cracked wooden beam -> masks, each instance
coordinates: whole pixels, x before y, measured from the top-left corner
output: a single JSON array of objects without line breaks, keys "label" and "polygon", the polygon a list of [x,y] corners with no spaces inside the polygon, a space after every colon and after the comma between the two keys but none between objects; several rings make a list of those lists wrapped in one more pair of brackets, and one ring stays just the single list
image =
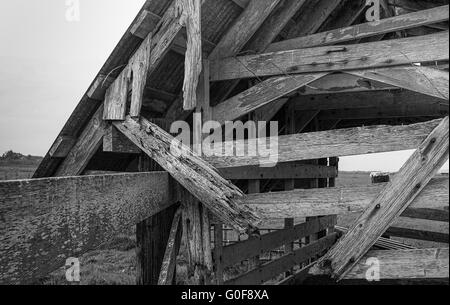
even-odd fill
[{"label": "cracked wooden beam", "polygon": [[126,136],[144,152],[152,158],[176,180],[207,207],[212,212],[225,223],[241,231],[257,226],[260,218],[249,209],[241,205],[243,198],[243,193],[235,186],[228,181],[222,178],[215,169],[192,152],[190,148],[186,147],[161,129],[144,118],[137,120],[127,117],[125,121],[121,122],[113,122],[114,126]]},{"label": "cracked wooden beam", "polygon": [[415,63],[444,60],[449,60],[449,37],[448,32],[440,32],[440,33],[417,37],[389,40],[369,43],[339,46],[329,46],[285,51],[220,59],[211,61],[211,81],[215,81],[289,74],[294,74],[337,71],[376,68],[403,65],[410,65]]},{"label": "cracked wooden beam", "polygon": [[404,165],[393,179],[371,203],[349,230],[327,254],[310,270],[310,274],[318,275],[323,274],[328,275],[337,280],[341,280],[359,261],[394,222],[420,194],[448,159],[449,149],[449,120],[447,116],[429,135]]}]

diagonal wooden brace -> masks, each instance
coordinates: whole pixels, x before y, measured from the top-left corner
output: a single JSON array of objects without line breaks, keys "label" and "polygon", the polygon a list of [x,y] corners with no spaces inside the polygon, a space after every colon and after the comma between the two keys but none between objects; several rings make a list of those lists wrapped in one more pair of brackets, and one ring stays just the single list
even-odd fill
[{"label": "diagonal wooden brace", "polygon": [[384,233],[415,199],[435,175],[448,159],[449,147],[449,120],[447,116],[431,133],[404,165],[396,176],[373,201],[353,225],[346,235],[310,270],[310,274],[317,275],[328,275],[340,281],[358,262]]}]

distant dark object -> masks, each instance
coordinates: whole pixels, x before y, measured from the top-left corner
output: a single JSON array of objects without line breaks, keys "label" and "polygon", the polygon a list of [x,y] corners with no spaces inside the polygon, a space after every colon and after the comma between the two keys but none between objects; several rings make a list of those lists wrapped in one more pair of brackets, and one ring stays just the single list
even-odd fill
[{"label": "distant dark object", "polygon": [[379,172],[375,172],[370,174],[372,183],[385,183],[390,181],[390,174],[388,173]]}]

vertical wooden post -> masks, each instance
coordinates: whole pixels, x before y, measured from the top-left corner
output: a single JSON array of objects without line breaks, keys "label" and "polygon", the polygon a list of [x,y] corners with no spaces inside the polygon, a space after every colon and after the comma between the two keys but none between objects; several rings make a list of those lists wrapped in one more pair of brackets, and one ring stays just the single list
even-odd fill
[{"label": "vertical wooden post", "polygon": [[223,247],[223,224],[221,223],[216,223],[214,226],[214,255],[215,259],[214,264],[214,271],[215,281],[217,285],[223,285],[224,281],[223,274],[223,265],[222,261]]},{"label": "vertical wooden post", "polygon": [[[284,229],[290,229],[294,228],[294,219],[292,218],[286,218],[284,222]],[[293,253],[294,249],[294,242],[291,242],[285,245],[285,255],[292,253]],[[293,274],[294,271],[293,267],[292,269],[286,272],[285,275],[287,277]]]}]

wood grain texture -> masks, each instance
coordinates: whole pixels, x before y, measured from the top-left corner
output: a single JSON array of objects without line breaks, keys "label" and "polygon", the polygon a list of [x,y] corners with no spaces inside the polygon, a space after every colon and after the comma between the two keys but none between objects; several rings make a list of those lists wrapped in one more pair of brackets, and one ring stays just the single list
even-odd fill
[{"label": "wood grain texture", "polygon": [[336,224],[336,220],[334,216],[329,216],[322,218],[313,220],[313,221],[300,224],[290,229],[277,231],[259,236],[259,238],[251,239],[227,246],[223,248],[222,258],[223,266],[225,267],[232,266],[242,261],[255,256],[260,255],[282,246],[287,243],[295,241],[312,234],[320,231]]},{"label": "wood grain texture", "polygon": [[178,210],[175,214],[171,228],[171,229],[161,269],[160,276],[158,281],[158,285],[171,285],[174,279],[176,267],[178,252],[181,241],[182,232],[181,215],[181,210]]},{"label": "wood grain texture", "polygon": [[96,248],[130,226],[164,209],[172,204],[169,200],[169,176],[165,173],[146,173],[142,174],[129,174],[40,179],[0,182],[0,213],[2,220],[0,227],[0,284],[23,284],[32,283],[64,265],[66,258],[77,257],[88,251]]},{"label": "wood grain texture", "polygon": [[226,121],[232,121],[238,118],[280,98],[326,75],[326,73],[319,73],[313,74],[291,76],[270,78],[243,92],[221,103],[213,108],[213,119],[219,122],[223,125]]},{"label": "wood grain texture", "polygon": [[117,78],[106,91],[104,106],[103,120],[124,120],[126,113],[128,92],[129,84],[129,80],[128,76],[129,72],[129,67],[126,67],[120,74]]},{"label": "wood grain texture", "polygon": [[383,251],[371,251],[345,276],[344,280],[365,280],[370,265],[365,264],[368,258],[377,258],[380,263],[380,276],[381,280],[421,279],[430,279],[449,278],[449,248],[443,248],[441,249],[424,249]]},{"label": "wood grain texture", "polygon": [[393,179],[369,205],[363,214],[358,218],[345,236],[322,258],[318,264],[311,269],[311,274],[328,274],[337,279],[342,279],[345,275],[362,257],[378,239],[408,207],[426,186],[448,159],[449,149],[449,120],[447,116],[426,138]]},{"label": "wood grain texture", "polygon": [[120,132],[114,127],[114,126],[110,125],[106,127],[105,133],[103,139],[103,151],[106,152],[122,153],[133,154],[140,154],[141,152],[138,147],[131,142]]},{"label": "wood grain texture", "polygon": [[[387,185],[382,184],[362,187],[347,187],[320,189],[301,189],[285,192],[278,192],[247,195],[245,200],[245,204],[258,211],[262,218],[269,219],[280,219],[288,217],[300,218],[324,215],[343,215],[351,213],[361,213],[366,209],[376,196],[380,194],[383,189]],[[446,214],[444,210],[448,205],[447,199],[449,190],[448,182],[448,178],[436,178],[430,182],[407,210],[403,212],[402,217],[423,218],[442,221]],[[431,209],[430,213],[424,214],[422,208],[427,208]],[[437,215],[433,218],[433,212]]]},{"label": "wood grain texture", "polygon": [[266,52],[273,52],[296,49],[338,44],[354,40],[407,29],[444,21],[449,19],[449,5],[443,6],[384,19],[374,22],[369,22],[343,28],[335,29],[311,35],[295,38],[274,43],[267,48]]},{"label": "wood grain texture", "polygon": [[351,71],[350,73],[363,77],[367,79],[373,80],[416,92],[435,97],[448,101],[449,97],[449,72],[427,67],[408,66],[410,67],[397,67],[381,69],[357,71]]},{"label": "wood grain texture", "polygon": [[217,81],[231,79],[268,76],[287,74],[293,74],[338,71],[357,69],[363,69],[392,66],[432,61],[448,60],[449,40],[448,31],[440,33],[417,37],[341,46],[331,46],[311,48],[244,56],[236,58],[228,58],[211,61],[211,81]]},{"label": "wood grain texture", "polygon": [[[270,137],[270,141],[278,141],[278,150],[271,152],[274,158],[277,157],[279,163],[323,158],[339,156],[346,156],[412,149],[416,148],[426,139],[430,132],[443,121],[440,119],[422,123],[400,126],[376,126],[342,129],[319,132],[307,133],[284,136],[279,136],[278,139]],[[232,142],[217,143],[217,148],[213,150],[214,156],[203,159],[217,168],[261,165],[260,162],[263,162],[268,158],[259,156],[256,151],[254,145],[249,146],[247,141],[236,141]],[[244,146],[245,156],[225,156],[225,148],[229,149],[234,146]]]},{"label": "wood grain texture", "polygon": [[68,155],[61,164],[56,172],[55,176],[73,176],[80,175],[87,165],[89,161],[98,149],[102,143],[102,139],[105,133],[105,129],[107,125],[105,121],[103,121],[103,107],[101,106],[93,116],[84,130],[78,138],[76,143],[70,151]]},{"label": "wood grain texture", "polygon": [[294,251],[291,255],[287,255],[263,265],[238,277],[225,282],[225,285],[260,285],[275,277],[294,266],[307,262],[310,259],[315,257],[319,254],[328,249],[337,241],[337,234],[333,233],[310,244]]},{"label": "wood grain texture", "polygon": [[75,144],[76,142],[76,138],[69,136],[59,136],[55,142],[50,149],[49,153],[52,158],[65,158],[69,153],[72,148]]},{"label": "wood grain texture", "polygon": [[159,127],[143,118],[138,121],[136,121],[128,117],[123,123],[114,122],[115,127],[126,136],[143,151],[152,158],[163,168],[169,172],[175,180],[176,180],[207,207],[212,212],[220,218],[227,224],[232,226],[239,230],[245,230],[249,227],[257,226],[258,218],[252,211],[241,206],[241,202],[243,195],[241,191],[235,186],[221,177],[216,170],[196,155],[187,147],[178,142],[171,136],[165,132]]}]

